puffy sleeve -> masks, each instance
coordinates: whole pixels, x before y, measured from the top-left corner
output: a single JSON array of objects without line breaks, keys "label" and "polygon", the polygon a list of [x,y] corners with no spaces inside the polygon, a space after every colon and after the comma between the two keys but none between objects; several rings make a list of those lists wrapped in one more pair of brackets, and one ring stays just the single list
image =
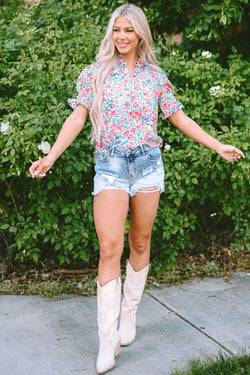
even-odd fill
[{"label": "puffy sleeve", "polygon": [[183,105],[175,98],[174,93],[174,88],[164,72],[161,69],[160,80],[160,89],[159,102],[159,106],[161,110],[163,115],[163,119],[165,119],[173,114],[183,107]]},{"label": "puffy sleeve", "polygon": [[76,87],[78,94],[76,98],[74,99],[68,99],[68,102],[70,106],[71,106],[74,110],[79,103],[83,104],[88,110],[89,110],[92,104],[93,98],[93,79],[96,69],[96,63],[95,63],[86,67],[81,73],[78,78],[77,82]]}]

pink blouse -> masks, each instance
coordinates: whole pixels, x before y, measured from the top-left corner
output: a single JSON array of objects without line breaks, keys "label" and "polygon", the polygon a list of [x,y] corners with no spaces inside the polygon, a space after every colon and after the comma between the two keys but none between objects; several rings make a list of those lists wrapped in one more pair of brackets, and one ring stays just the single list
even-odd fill
[{"label": "pink blouse", "polygon": [[[102,111],[104,122],[104,127],[99,138],[96,143],[97,149],[107,149],[114,146],[123,147],[135,147],[141,144],[147,144],[153,146],[162,146],[162,139],[157,135],[158,107],[162,111],[164,119],[173,114],[184,106],[174,97],[174,88],[161,68],[147,65],[138,59],[136,66],[131,76],[121,55],[119,60],[107,76],[104,82]],[[91,108],[93,97],[93,90],[92,81],[95,73],[98,68],[98,63],[93,63],[84,69],[79,76],[77,83],[77,88],[78,94],[77,98],[68,100],[70,106],[74,109],[80,103],[84,105],[87,109]]]}]

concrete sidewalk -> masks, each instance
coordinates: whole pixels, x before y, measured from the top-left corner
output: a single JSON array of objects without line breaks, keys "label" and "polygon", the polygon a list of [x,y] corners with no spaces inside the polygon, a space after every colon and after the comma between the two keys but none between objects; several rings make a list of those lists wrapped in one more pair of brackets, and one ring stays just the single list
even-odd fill
[{"label": "concrete sidewalk", "polygon": [[[239,272],[232,275],[230,283],[226,283],[222,278],[196,280],[188,284],[147,290],[139,306],[137,316],[137,332],[136,341],[128,347],[122,347],[114,369],[109,372],[113,375],[167,375],[176,367],[184,368],[190,358],[201,358],[221,352],[228,354],[235,354],[244,350],[249,352],[250,330],[250,275],[246,272]],[[98,347],[98,341],[96,317],[96,298],[64,295],[54,299],[46,299],[39,296],[0,296],[0,375],[61,375],[82,374],[95,375],[95,364]]]}]

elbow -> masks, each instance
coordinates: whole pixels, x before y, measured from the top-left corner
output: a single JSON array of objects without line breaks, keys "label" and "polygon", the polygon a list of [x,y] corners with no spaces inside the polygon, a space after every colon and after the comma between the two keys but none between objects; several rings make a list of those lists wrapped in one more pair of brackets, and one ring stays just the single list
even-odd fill
[{"label": "elbow", "polygon": [[177,128],[182,131],[182,130],[186,128],[190,122],[193,122],[193,120],[186,115],[183,111],[182,108],[175,113],[169,117],[169,119],[173,125]]}]

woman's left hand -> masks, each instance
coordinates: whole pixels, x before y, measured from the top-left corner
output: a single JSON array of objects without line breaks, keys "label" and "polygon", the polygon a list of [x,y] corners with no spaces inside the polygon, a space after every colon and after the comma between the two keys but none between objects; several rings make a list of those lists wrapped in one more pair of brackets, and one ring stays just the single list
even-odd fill
[{"label": "woman's left hand", "polygon": [[220,156],[229,161],[234,161],[241,158],[241,157],[245,158],[245,156],[242,151],[236,148],[236,147],[232,145],[220,144],[222,145],[218,148],[217,152]]}]

